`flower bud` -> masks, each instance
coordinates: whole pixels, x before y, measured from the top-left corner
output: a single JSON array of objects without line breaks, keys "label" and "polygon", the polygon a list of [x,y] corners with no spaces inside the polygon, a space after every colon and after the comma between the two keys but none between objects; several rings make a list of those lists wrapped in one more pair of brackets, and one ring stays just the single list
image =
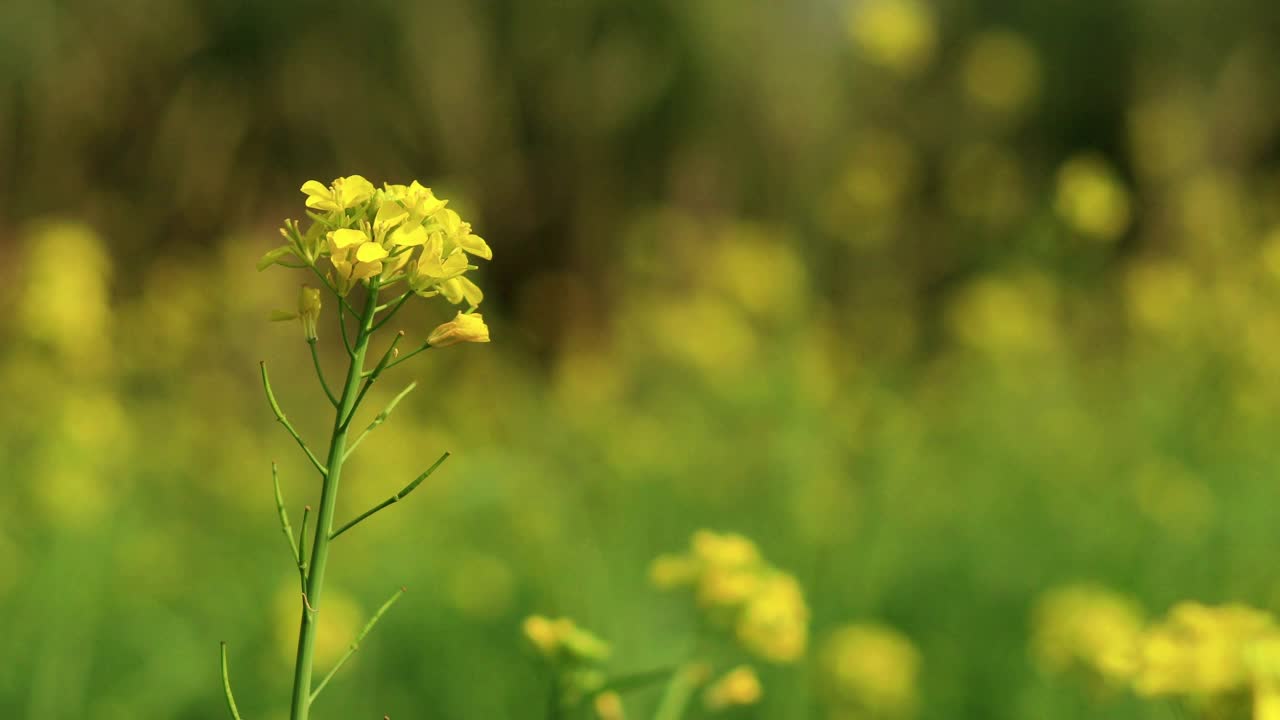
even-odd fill
[{"label": "flower bud", "polygon": [[305,338],[309,343],[317,340],[317,323],[321,309],[321,295],[318,289],[303,284],[300,291],[298,303],[298,315],[302,324]]},{"label": "flower bud", "polygon": [[459,311],[454,320],[441,324],[430,333],[426,343],[433,347],[445,347],[464,342],[472,342],[485,343],[490,342],[489,329],[479,313],[465,314]]},{"label": "flower bud", "polygon": [[704,700],[706,707],[713,711],[721,710],[736,706],[750,705],[759,701],[763,694],[761,684],[754,670],[749,666],[739,666],[722,677],[705,691]]}]

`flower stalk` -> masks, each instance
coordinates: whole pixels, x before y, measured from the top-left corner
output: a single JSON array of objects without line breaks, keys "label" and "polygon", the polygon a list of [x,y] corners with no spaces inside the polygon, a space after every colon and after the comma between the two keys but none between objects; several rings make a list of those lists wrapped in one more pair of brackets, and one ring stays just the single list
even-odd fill
[{"label": "flower stalk", "polygon": [[[273,390],[265,363],[259,364],[263,388],[274,418],[286,429],[320,475],[320,497],[311,527],[311,505],[305,505],[299,534],[294,536],[275,463],[271,465],[277,515],[300,579],[300,622],[289,720],[308,720],[316,696],[329,684],[380,619],[404,593],[403,587],[379,608],[336,664],[316,683],[314,662],[319,614],[323,607],[331,543],[341,534],[411,493],[446,460],[448,452],[397,493],[334,531],[334,517],[345,463],[365,437],[383,422],[417,383],[410,383],[360,432],[349,440],[352,423],[366,395],[384,371],[429,348],[465,342],[488,342],[488,328],[475,310],[484,295],[464,274],[475,267],[467,262],[468,255],[490,259],[490,248],[446,203],[417,182],[376,189],[361,176],[338,178],[327,186],[313,180],[302,186],[312,224],[304,233],[296,222],[288,219],[281,230],[286,244],[269,251],[258,265],[260,270],[273,265],[310,270],[336,301],[339,332],[349,362],[341,386],[329,384],[320,359],[317,325],[322,309],[321,289],[302,286],[296,312],[273,312],[274,320],[300,319],[320,388],[335,411],[324,463],[287,418]],[[438,296],[456,305],[466,301],[470,310],[433,331],[421,347],[401,357],[397,347],[406,333],[398,331],[383,354],[370,357],[371,339],[414,297]],[[240,720],[228,677],[225,643],[222,649],[223,686],[232,720]],[[402,282],[409,287],[380,304],[379,294]],[[347,299],[354,292],[365,297],[361,303]]]}]

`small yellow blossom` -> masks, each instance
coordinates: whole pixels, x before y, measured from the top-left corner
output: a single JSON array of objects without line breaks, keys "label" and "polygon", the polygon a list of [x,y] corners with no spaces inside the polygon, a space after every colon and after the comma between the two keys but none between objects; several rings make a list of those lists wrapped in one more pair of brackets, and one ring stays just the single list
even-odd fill
[{"label": "small yellow blossom", "polygon": [[385,250],[380,256],[377,251],[363,253],[367,259],[361,259],[361,250],[368,246],[381,248],[373,243],[365,231],[353,229],[340,229],[328,233],[330,260],[334,268],[330,276],[340,293],[345,294],[359,281],[373,277],[382,272],[383,266],[379,260],[385,256]]},{"label": "small yellow blossom", "polygon": [[759,702],[763,694],[761,683],[753,668],[744,665],[731,670],[706,689],[703,696],[704,703],[708,710],[715,711],[723,710],[731,707],[751,705]]},{"label": "small yellow blossom", "polygon": [[1131,219],[1130,194],[1113,168],[1101,155],[1090,153],[1076,156],[1068,160],[1058,171],[1055,193],[1055,208],[1060,217],[1075,231],[1086,237],[1101,241],[1114,241],[1128,229]]},{"label": "small yellow blossom", "polygon": [[782,573],[773,573],[762,582],[759,589],[747,601],[736,624],[736,636],[747,650],[770,662],[789,663],[797,660],[806,652],[809,612],[798,582],[792,576]]},{"label": "small yellow blossom", "polygon": [[598,720],[626,720],[626,713],[620,695],[613,691],[606,691],[595,696],[593,707]]},{"label": "small yellow blossom", "polygon": [[1237,691],[1249,687],[1252,677],[1248,661],[1250,646],[1276,632],[1275,623],[1268,613],[1241,605],[1208,606],[1187,602],[1175,606],[1164,621],[1147,630],[1140,640],[1139,670],[1134,679],[1134,688],[1142,696],[1156,696],[1178,694],[1209,696]]},{"label": "small yellow blossom", "polygon": [[341,212],[359,205],[373,196],[374,189],[371,183],[360,175],[353,175],[335,179],[329,188],[314,180],[306,182],[300,190],[307,195],[306,206],[313,209],[331,212]]},{"label": "small yellow blossom", "polygon": [[456,249],[446,254],[444,250],[444,238],[438,233],[432,233],[422,247],[422,251],[410,280],[410,287],[419,294],[428,297],[440,293],[440,286],[447,281],[462,275],[469,267],[464,253]]},{"label": "small yellow blossom", "polygon": [[445,208],[435,214],[435,219],[439,223],[445,244],[445,253],[451,253],[454,248],[460,248],[465,252],[486,259],[492,259],[492,252],[484,239],[472,233],[470,223],[461,220],[460,216],[455,211]]},{"label": "small yellow blossom", "polygon": [[1037,604],[1033,619],[1032,651],[1040,667],[1048,672],[1059,673],[1078,668],[1113,683],[1128,680],[1137,669],[1139,639],[1143,629],[1142,612],[1132,600],[1104,588],[1091,585],[1071,585],[1048,592]]},{"label": "small yellow blossom", "polygon": [[526,618],[521,626],[525,636],[539,653],[550,660],[556,661],[565,660],[573,662],[599,662],[607,659],[611,652],[608,645],[592,633],[579,627],[569,618],[550,619],[539,615],[533,615]]},{"label": "small yellow blossom", "polygon": [[430,333],[427,343],[433,347],[444,347],[465,342],[485,343],[490,342],[489,329],[483,321],[481,314],[477,313],[466,314],[459,312],[452,321],[441,324]]},{"label": "small yellow blossom", "polygon": [[936,20],[928,5],[917,0],[864,0],[857,3],[848,25],[850,36],[860,51],[869,61],[904,75],[915,74],[928,66],[933,58],[937,43]]},{"label": "small yellow blossom", "polygon": [[899,717],[910,715],[917,705],[917,679],[921,661],[919,652],[909,639],[894,629],[878,625],[860,624],[841,627],[832,633],[823,644],[819,662],[822,692],[832,708],[860,716],[864,714],[870,717]]}]

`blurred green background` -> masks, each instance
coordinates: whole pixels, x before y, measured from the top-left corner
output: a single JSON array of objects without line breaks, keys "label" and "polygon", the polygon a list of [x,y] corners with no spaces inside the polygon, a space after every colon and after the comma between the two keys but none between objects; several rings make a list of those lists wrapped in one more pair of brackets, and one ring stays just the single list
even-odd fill
[{"label": "blurred green background", "polygon": [[[240,706],[248,718],[284,718],[296,625],[296,578],[276,523],[268,464],[277,459],[294,514],[319,488],[262,399],[255,363],[268,360],[284,408],[317,445],[329,423],[297,325],[266,322],[271,309],[291,307],[302,272],[253,269],[283,218],[302,216],[301,182],[360,172],[377,184],[422,179],[467,216],[496,252],[478,273],[494,343],[427,353],[374,391],[376,407],[414,377],[421,386],[363,446],[344,482],[340,519],[388,496],[448,448],[455,456],[423,488],[337,544],[330,564],[329,657],[397,585],[410,589],[317,706],[319,718],[523,718],[540,716],[546,676],[518,637],[526,613],[568,614],[613,642],[618,672],[666,665],[691,646],[695,619],[686,602],[649,589],[645,566],[703,527],[746,534],[806,588],[814,647],[845,623],[886,623],[920,649],[919,718],[1168,717],[1168,707],[1088,694],[1039,673],[1027,650],[1031,607],[1046,588],[1095,580],[1135,596],[1154,614],[1183,597],[1279,608],[1280,232],[1280,5],[1260,0],[1172,3],[1161,0],[814,0],[786,3],[719,0],[302,3],[14,0],[0,5],[0,718],[222,718],[216,643],[229,640]],[[814,661],[761,669],[766,697],[738,717],[830,718]],[[416,304],[397,323],[419,340],[449,313],[442,302]],[[331,313],[321,327],[327,362],[341,361]],[[655,696],[639,693],[627,708],[645,718]]]}]

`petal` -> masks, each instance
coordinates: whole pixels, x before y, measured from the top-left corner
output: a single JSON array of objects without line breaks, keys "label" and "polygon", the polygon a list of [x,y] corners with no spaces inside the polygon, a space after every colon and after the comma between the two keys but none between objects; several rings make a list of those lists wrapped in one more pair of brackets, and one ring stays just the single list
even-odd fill
[{"label": "petal", "polygon": [[300,191],[310,196],[317,196],[330,197],[330,189],[318,181],[312,180],[306,182],[300,189]]},{"label": "petal", "polygon": [[425,229],[420,225],[406,231],[403,226],[393,232],[390,238],[393,244],[397,246],[415,246],[427,244],[428,239],[428,234]]},{"label": "petal", "polygon": [[366,263],[359,263],[354,266],[351,273],[350,278],[352,282],[366,279],[374,276],[378,274],[382,271],[382,262],[368,262]]},{"label": "petal", "polygon": [[279,263],[284,258],[291,255],[296,256],[295,252],[291,246],[286,245],[274,249],[266,253],[257,263],[257,269],[261,271],[272,265]]},{"label": "petal", "polygon": [[331,232],[329,236],[334,245],[339,248],[343,248],[367,242],[370,238],[365,233],[359,230],[351,229],[340,229]]},{"label": "petal", "polygon": [[356,251],[356,259],[362,263],[374,262],[386,257],[390,253],[378,243],[369,242],[360,245]]},{"label": "petal", "polygon": [[465,277],[461,277],[455,278],[461,285],[463,289],[463,295],[471,308],[477,307],[483,300],[484,296],[482,290],[474,283]]},{"label": "petal", "polygon": [[459,239],[458,246],[468,253],[488,260],[492,260],[492,252],[490,248],[482,237],[471,234]]}]

